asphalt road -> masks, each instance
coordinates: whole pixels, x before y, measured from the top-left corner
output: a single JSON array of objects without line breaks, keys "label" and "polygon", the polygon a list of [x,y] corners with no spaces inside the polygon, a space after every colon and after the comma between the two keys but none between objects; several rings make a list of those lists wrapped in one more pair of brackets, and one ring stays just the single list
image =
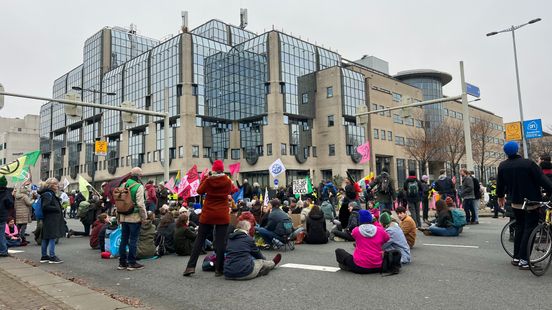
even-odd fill
[{"label": "asphalt road", "polygon": [[[267,276],[249,281],[238,282],[215,278],[213,273],[198,272],[190,278],[184,278],[182,274],[188,257],[165,256],[160,259],[141,261],[147,267],[141,271],[116,271],[118,260],[102,260],[98,252],[89,248],[88,239],[76,237],[62,240],[56,252],[66,263],[59,265],[41,265],[43,269],[86,280],[90,286],[103,288],[118,294],[138,298],[146,305],[156,309],[349,309],[357,308],[392,309],[550,309],[549,293],[552,274],[537,278],[528,271],[521,271],[511,265],[499,242],[499,233],[506,220],[500,219],[482,218],[480,225],[466,226],[461,237],[437,237],[420,234],[412,252],[413,262],[403,267],[400,274],[386,277],[379,275],[357,275],[343,271],[331,272],[284,268],[277,268]],[[291,263],[337,267],[334,251],[338,246],[352,252],[352,243],[342,242],[331,242],[326,245],[298,245],[294,251],[283,253],[282,264]],[[23,248],[24,252],[14,255],[38,261],[40,257],[40,247],[34,245]],[[474,246],[478,248],[439,247],[429,244]],[[70,227],[80,227],[80,223],[70,220]],[[267,258],[276,253],[265,251]]]}]

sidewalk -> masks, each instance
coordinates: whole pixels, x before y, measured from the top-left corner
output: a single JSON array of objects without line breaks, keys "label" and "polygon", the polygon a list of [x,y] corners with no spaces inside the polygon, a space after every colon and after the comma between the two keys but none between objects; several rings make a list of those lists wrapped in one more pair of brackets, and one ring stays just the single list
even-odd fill
[{"label": "sidewalk", "polygon": [[133,309],[133,307],[110,298],[100,293],[37,268],[19,261],[11,257],[5,258],[0,258],[0,291],[3,292],[0,296],[0,309],[39,309],[43,310],[58,309],[100,309],[104,310],[113,309]]}]

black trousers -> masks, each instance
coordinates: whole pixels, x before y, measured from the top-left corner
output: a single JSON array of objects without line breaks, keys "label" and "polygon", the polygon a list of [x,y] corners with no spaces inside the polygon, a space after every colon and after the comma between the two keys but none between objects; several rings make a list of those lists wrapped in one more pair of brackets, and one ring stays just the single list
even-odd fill
[{"label": "black trousers", "polygon": [[361,274],[380,273],[382,268],[364,268],[356,265],[354,262],[353,256],[347,252],[343,249],[338,248],[335,251],[337,261],[341,269],[346,271],[350,271],[354,273]]},{"label": "black trousers", "polygon": [[226,245],[227,236],[228,228],[229,224],[221,225],[203,224],[199,224],[198,234],[195,240],[191,254],[187,264],[187,268],[195,268],[201,251],[202,250],[206,240],[209,235],[213,236],[213,230],[215,231],[215,235],[214,244],[216,256],[215,270],[221,273],[223,272],[224,256]]},{"label": "black trousers", "polygon": [[336,229],[335,229],[331,231],[334,235],[335,236],[344,239],[348,241],[355,241],[355,240],[352,236],[348,231],[340,231]]},{"label": "black trousers", "polygon": [[527,210],[513,209],[515,216],[516,221],[514,245],[514,258],[521,259],[527,261],[529,260],[528,257],[530,253],[527,252],[527,247],[529,240],[530,235],[534,229],[538,224],[539,217],[539,213],[538,209],[529,211]]},{"label": "black trousers", "polygon": [[422,217],[424,221],[428,220],[429,204],[429,200],[426,196],[426,198],[422,199],[422,209],[423,213]]}]

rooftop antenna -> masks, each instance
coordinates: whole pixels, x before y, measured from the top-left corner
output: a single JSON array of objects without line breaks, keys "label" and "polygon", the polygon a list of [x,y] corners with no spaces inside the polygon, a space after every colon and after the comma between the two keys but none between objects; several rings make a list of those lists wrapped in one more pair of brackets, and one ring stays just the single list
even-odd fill
[{"label": "rooftop antenna", "polygon": [[131,22],[130,27],[129,33],[134,34],[136,34],[137,30],[137,26],[133,23],[132,24]]},{"label": "rooftop antenna", "polygon": [[188,11],[181,11],[182,24],[181,29],[182,33],[187,33],[188,31]]},{"label": "rooftop antenna", "polygon": [[240,27],[241,29],[245,29],[247,27],[248,23],[248,18],[247,9],[245,8],[241,8],[240,11]]}]

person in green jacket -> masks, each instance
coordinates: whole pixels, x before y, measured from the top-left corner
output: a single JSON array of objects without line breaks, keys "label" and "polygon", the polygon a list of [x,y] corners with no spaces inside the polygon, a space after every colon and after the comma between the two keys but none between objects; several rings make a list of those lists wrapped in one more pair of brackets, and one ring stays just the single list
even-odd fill
[{"label": "person in green jacket", "polygon": [[156,247],[155,246],[154,241],[156,234],[156,227],[152,223],[155,217],[154,213],[148,210],[147,217],[148,219],[142,223],[137,247],[137,259],[144,259],[151,258],[155,256]]},{"label": "person in green jacket", "polygon": [[179,215],[176,221],[176,228],[174,234],[174,243],[176,254],[180,256],[187,256],[191,255],[192,247],[197,235],[195,231],[191,229],[188,225],[188,216],[185,212]]}]

